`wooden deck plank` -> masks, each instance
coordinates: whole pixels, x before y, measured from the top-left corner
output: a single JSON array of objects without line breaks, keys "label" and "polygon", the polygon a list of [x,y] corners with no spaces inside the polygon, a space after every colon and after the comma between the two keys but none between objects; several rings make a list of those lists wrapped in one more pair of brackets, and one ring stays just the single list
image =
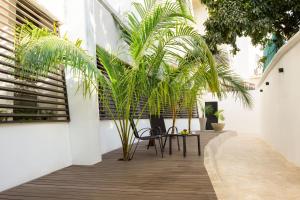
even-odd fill
[{"label": "wooden deck plank", "polygon": [[[0,200],[6,199],[9,200],[55,200],[59,199],[64,200],[87,200],[91,199],[120,200],[125,200],[129,199],[134,200],[180,200],[185,199],[192,200],[196,199],[211,200],[216,200],[217,198],[203,163],[203,156],[198,157],[196,138],[192,137],[187,140],[187,157],[183,158],[182,151],[177,151],[176,141],[174,138],[173,153],[170,157],[166,151],[164,159],[156,155],[153,148],[146,150],[145,143],[140,145],[133,160],[129,162],[117,161],[121,154],[121,150],[119,149],[104,155],[102,162],[92,166],[71,166],[9,190],[0,193]],[[217,135],[213,133],[201,133],[201,143],[202,153],[204,147],[210,139]]]}]

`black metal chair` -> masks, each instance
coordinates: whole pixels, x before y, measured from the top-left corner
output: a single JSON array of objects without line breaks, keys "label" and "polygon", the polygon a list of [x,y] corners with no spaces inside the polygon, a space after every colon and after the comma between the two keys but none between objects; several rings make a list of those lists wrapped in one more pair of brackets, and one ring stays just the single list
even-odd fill
[{"label": "black metal chair", "polygon": [[[177,133],[175,134],[178,134],[178,128],[175,126],[171,126],[167,131],[166,128],[164,118],[161,114],[160,116],[154,115],[150,115],[150,124],[153,131],[155,131],[157,132],[153,134],[161,134],[163,138],[164,136],[165,138],[165,140],[163,146],[163,151],[167,140],[168,135],[172,133],[173,131]],[[177,135],[177,141],[178,149],[180,152],[180,147],[179,138]]]},{"label": "black metal chair", "polygon": [[[130,122],[130,124],[133,131],[133,133],[135,137],[133,142],[134,144],[135,140],[138,140],[136,144],[133,152],[131,158],[132,159],[135,153],[140,141],[147,141],[154,140],[158,139],[159,143],[159,145],[162,157],[163,157],[163,152],[162,135],[159,129],[145,128],[143,128],[139,130],[137,130],[134,120],[131,117]],[[157,149],[156,143],[154,142],[155,152],[156,150],[156,155],[158,154]],[[147,133],[149,133],[145,136],[143,135]],[[149,143],[147,148],[148,150],[149,148]]]}]

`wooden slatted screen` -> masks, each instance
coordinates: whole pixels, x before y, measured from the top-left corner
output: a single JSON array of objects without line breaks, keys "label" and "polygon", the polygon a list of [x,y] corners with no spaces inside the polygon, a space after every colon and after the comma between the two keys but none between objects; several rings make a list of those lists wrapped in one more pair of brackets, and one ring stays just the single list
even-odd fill
[{"label": "wooden slatted screen", "polygon": [[[112,120],[112,117],[106,106],[101,102],[100,95],[98,99],[99,101],[99,114],[100,120]],[[116,108],[110,93],[109,91],[106,91],[108,102],[110,106],[110,111],[114,114],[116,114]],[[165,117],[163,118],[172,118],[172,113],[170,108],[166,107],[165,108],[161,110],[161,114]],[[177,118],[188,118],[188,114],[187,110],[183,109],[181,109],[177,114]],[[146,107],[140,118],[141,119],[149,119],[150,113],[149,114],[149,109]],[[98,69],[102,71],[105,75],[106,73],[102,65],[98,58],[97,60],[97,65]],[[195,108],[193,110],[193,118],[199,118],[199,116],[197,106],[195,106]],[[138,109],[142,109],[146,103],[146,99],[141,99],[140,101],[140,105]],[[132,116],[135,118],[137,118],[138,113],[135,113],[136,114]],[[99,90],[101,90],[101,86],[99,86]]]},{"label": "wooden slatted screen", "polygon": [[[108,120],[112,119],[112,117],[109,111],[104,104],[104,102],[102,102],[101,97],[102,96],[98,95],[99,109],[99,116],[101,120]],[[111,95],[111,91],[105,91],[107,95],[109,105],[111,112],[115,114],[116,112],[116,107],[113,100]],[[97,67],[103,74],[107,75],[107,73],[103,67],[99,59],[97,59]],[[105,92],[103,91],[102,90],[101,85],[99,85],[99,92]]]},{"label": "wooden slatted screen", "polygon": [[17,25],[21,25],[25,23],[30,22],[39,27],[47,28],[51,30],[53,29],[54,20],[45,13],[31,3],[31,1],[25,0],[1,0],[0,3],[0,123],[31,122],[39,122],[43,121],[52,122],[60,122],[69,121],[69,115],[65,79],[63,70],[59,67],[44,77],[33,80],[27,77],[29,76],[23,77],[19,76],[20,68],[15,65],[14,50],[14,32]]},{"label": "wooden slatted screen", "polygon": [[[166,107],[161,111],[161,112],[165,119],[166,118],[172,118],[172,112],[170,108]],[[188,118],[188,111],[186,109],[182,108],[178,111],[177,116],[177,118]],[[199,118],[198,109],[196,105],[193,109],[192,118]]]}]

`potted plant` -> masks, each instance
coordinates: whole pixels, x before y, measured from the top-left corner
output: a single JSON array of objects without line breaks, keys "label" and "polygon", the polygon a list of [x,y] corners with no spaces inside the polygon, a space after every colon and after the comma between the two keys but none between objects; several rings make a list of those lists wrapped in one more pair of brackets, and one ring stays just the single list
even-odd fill
[{"label": "potted plant", "polygon": [[202,118],[201,116],[199,120],[200,122],[200,130],[202,131],[206,130],[206,126],[207,120],[206,116],[212,114],[213,110],[213,109],[210,105],[206,106],[205,105],[201,105]]},{"label": "potted plant", "polygon": [[217,118],[218,119],[218,123],[211,123],[212,127],[213,127],[214,131],[219,132],[223,130],[225,126],[225,123],[220,123],[223,122],[224,122],[225,118],[223,114],[224,110],[218,110],[220,111],[216,111],[214,114]]}]

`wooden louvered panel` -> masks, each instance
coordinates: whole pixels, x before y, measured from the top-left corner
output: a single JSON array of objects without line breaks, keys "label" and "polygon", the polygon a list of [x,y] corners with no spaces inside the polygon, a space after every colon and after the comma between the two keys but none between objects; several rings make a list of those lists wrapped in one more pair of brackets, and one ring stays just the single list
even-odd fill
[{"label": "wooden louvered panel", "polygon": [[[99,94],[99,114],[100,120],[109,120],[113,119],[110,113],[104,104],[101,100]],[[107,103],[109,104],[111,113],[116,116],[117,113],[116,110],[114,102],[111,96],[111,92],[107,91],[106,92],[106,93],[108,101]],[[170,109],[171,108],[165,107],[161,110],[161,114],[167,119],[168,118],[172,118],[172,113]],[[188,114],[187,110],[183,109],[182,109],[177,113],[177,118],[188,118]],[[150,113],[148,108],[147,106],[144,110],[144,111],[140,117],[140,119],[149,119]],[[147,102],[147,98],[141,98],[140,101],[139,108],[137,108],[137,112],[139,109],[141,112]],[[102,73],[106,74],[106,73],[99,59],[97,59],[97,65],[98,69],[102,71]],[[199,117],[198,112],[197,105],[193,110],[193,118],[197,118]],[[136,112],[132,114],[133,118],[137,118],[140,113]],[[101,90],[101,86],[99,86],[99,90]]]},{"label": "wooden louvered panel", "polygon": [[49,74],[38,78],[32,78],[34,71],[26,71],[25,75],[20,73],[22,69],[15,63],[14,46],[14,33],[17,26],[29,22],[39,27],[45,28],[52,30],[55,20],[50,17],[45,13],[31,3],[31,1],[25,0],[2,0],[0,3],[0,123],[31,122],[39,122],[43,121],[52,122],[69,121],[69,115],[67,95],[64,73],[63,69],[59,67],[54,71],[49,72]]}]

